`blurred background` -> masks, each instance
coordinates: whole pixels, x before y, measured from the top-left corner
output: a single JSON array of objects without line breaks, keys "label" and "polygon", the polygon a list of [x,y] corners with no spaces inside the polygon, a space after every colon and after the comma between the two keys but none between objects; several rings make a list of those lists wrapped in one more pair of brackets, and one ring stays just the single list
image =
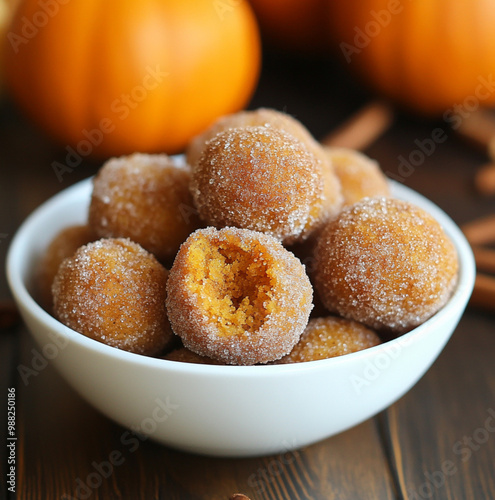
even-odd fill
[{"label": "blurred background", "polygon": [[78,0],[0,0],[0,24],[3,34],[2,67],[2,125],[31,127],[35,139],[50,147],[48,162],[59,180],[74,169],[90,171],[89,162],[136,151],[180,153],[190,139],[220,116],[247,107],[265,106],[283,110],[299,118],[318,139],[323,137],[359,107],[376,98],[384,99],[404,119],[446,132],[429,146],[424,140],[423,154],[431,157],[444,138],[455,135],[471,117],[495,102],[495,42],[492,31],[495,14],[487,1],[451,2],[447,8],[440,2],[385,0],[354,1],[202,0],[196,2],[162,1],[126,1],[103,6]]},{"label": "blurred background", "polygon": [[190,139],[220,116],[246,107],[271,106],[298,116],[316,136],[327,132],[353,109],[378,96],[415,118],[439,119],[445,128],[457,130],[461,122],[480,109],[495,103],[495,81],[493,75],[495,47],[491,28],[495,14],[486,1],[451,2],[447,8],[440,2],[403,2],[399,0],[337,1],[226,0],[121,2],[102,6],[80,1],[54,0],[1,0],[0,21],[3,33],[2,69],[5,97],[39,132],[73,154],[73,162],[140,151],[180,153]]}]

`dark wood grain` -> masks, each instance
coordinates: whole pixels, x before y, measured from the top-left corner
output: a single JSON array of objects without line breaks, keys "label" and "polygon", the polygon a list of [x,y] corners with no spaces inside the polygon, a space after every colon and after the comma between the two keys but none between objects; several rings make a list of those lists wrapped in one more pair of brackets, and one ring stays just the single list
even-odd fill
[{"label": "dark wood grain", "polygon": [[[0,413],[0,434],[2,437],[2,446],[0,450],[0,472],[2,479],[0,483],[0,498],[7,498],[7,474],[10,470],[10,465],[7,460],[10,456],[10,449],[7,448],[7,444],[11,444],[7,440],[7,400],[10,390],[16,389],[15,367],[18,361],[18,352],[17,348],[18,332],[18,328],[0,329],[0,383],[1,405],[2,410]],[[14,453],[20,448],[18,443],[13,442]],[[14,431],[14,434],[19,434]]]}]

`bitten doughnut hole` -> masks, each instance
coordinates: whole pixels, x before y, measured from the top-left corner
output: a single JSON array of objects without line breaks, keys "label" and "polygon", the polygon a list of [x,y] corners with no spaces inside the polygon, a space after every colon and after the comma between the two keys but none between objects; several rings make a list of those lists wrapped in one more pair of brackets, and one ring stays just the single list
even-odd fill
[{"label": "bitten doughnut hole", "polygon": [[223,336],[240,335],[258,330],[263,324],[269,313],[275,309],[272,289],[274,280],[270,278],[268,266],[260,254],[253,262],[249,253],[231,243],[226,243],[220,247],[200,246],[194,249],[194,254],[191,258],[191,264],[196,268],[190,286],[191,293],[201,296],[201,307],[213,318],[218,318],[218,333]]},{"label": "bitten doughnut hole", "polygon": [[219,231],[213,228],[194,232],[181,248],[172,268],[168,284],[167,306],[173,329],[182,339],[184,345],[200,355],[207,356],[232,364],[251,364],[268,362],[287,354],[297,341],[307,322],[312,306],[312,288],[302,265],[297,259],[272,237],[252,231],[235,228],[225,228]]}]

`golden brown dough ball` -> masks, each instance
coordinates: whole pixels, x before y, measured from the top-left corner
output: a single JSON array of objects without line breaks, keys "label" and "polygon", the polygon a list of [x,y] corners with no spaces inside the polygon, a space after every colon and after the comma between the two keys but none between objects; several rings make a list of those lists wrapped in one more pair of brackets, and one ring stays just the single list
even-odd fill
[{"label": "golden brown dough ball", "polygon": [[201,158],[193,167],[191,189],[196,206],[202,219],[208,224],[218,228],[232,226],[264,232],[288,244],[303,240],[320,224],[324,215],[324,200],[321,162],[299,141],[285,132],[268,127],[245,127],[222,131],[209,141]]},{"label": "golden brown dough ball", "polygon": [[381,343],[380,338],[376,333],[360,323],[347,319],[334,316],[329,316],[322,318],[315,318],[310,320],[299,341],[288,355],[276,362],[276,364],[298,363],[302,363],[306,361],[316,361],[320,359],[333,358],[372,347]]},{"label": "golden brown dough ball", "polygon": [[322,301],[328,310],[344,317],[355,320],[377,330],[382,328],[397,332],[404,332],[422,323],[440,309],[447,301],[457,281],[458,262],[455,248],[437,221],[422,209],[408,202],[390,198],[366,198],[360,202],[344,208],[337,217],[326,225],[316,245],[314,283]]},{"label": "golden brown dough ball", "polygon": [[87,225],[75,225],[63,229],[55,236],[47,248],[40,262],[38,269],[38,292],[40,303],[47,311],[51,311],[53,303],[51,288],[55,276],[62,261],[66,258],[72,256],[79,247],[96,239],[95,235],[91,228]]},{"label": "golden brown dough ball", "polygon": [[372,347],[381,343],[380,339],[374,331],[357,322],[343,318],[329,316],[319,318],[311,319],[308,324],[299,341],[290,353],[277,362],[281,364],[304,362],[330,358],[340,356]]},{"label": "golden brown dough ball", "polygon": [[181,247],[171,270],[167,286],[167,310],[174,332],[181,337],[184,346],[198,354],[230,364],[249,365],[273,361],[289,353],[298,340],[307,323],[312,306],[312,288],[303,266],[296,257],[271,236],[249,230],[236,228],[226,228],[219,230],[212,227],[195,231]]},{"label": "golden brown dough ball", "polygon": [[130,156],[114,158],[105,163],[94,179],[94,185],[89,213],[89,223],[99,237],[127,237],[136,242],[152,253],[161,261],[172,260],[180,245],[192,231],[201,226],[189,191],[190,169],[185,166],[180,166],[176,160],[165,155],[134,154]]},{"label": "golden brown dough ball", "polygon": [[205,149],[208,141],[212,139],[219,133],[234,128],[250,126],[260,126],[285,131],[300,141],[324,164],[328,164],[322,167],[324,186],[324,206],[326,217],[333,216],[341,208],[343,199],[339,180],[333,170],[330,159],[324,149],[301,122],[289,114],[270,108],[259,108],[255,110],[242,111],[221,117],[211,126],[192,140],[186,152],[188,162],[191,166],[197,163]]},{"label": "golden brown dough ball", "polygon": [[332,163],[332,172],[336,174],[340,182],[343,198],[343,205],[349,205],[355,203],[366,197],[390,196],[390,188],[386,177],[380,168],[378,163],[362,153],[348,148],[326,147],[324,149],[325,153]]},{"label": "golden brown dough ball", "polygon": [[323,190],[323,194],[324,200],[323,204],[324,208],[324,214],[322,217],[323,222],[336,215],[341,209],[344,203],[344,196],[341,181],[331,161],[329,160],[327,154],[327,160],[322,162]]},{"label": "golden brown dough ball", "polygon": [[247,110],[227,115],[221,117],[202,133],[193,138],[188,147],[186,153],[187,160],[190,165],[194,165],[199,160],[208,141],[214,137],[220,132],[233,128],[252,126],[263,126],[282,130],[292,135],[307,145],[319,146],[311,134],[301,122],[290,115],[270,108],[259,108],[255,110]]},{"label": "golden brown dough ball", "polygon": [[173,339],[165,308],[167,271],[154,256],[129,239],[102,239],[79,248],[74,255],[63,261],[53,283],[54,308],[55,316],[65,325],[80,333],[110,346],[136,353],[147,355],[154,355],[161,352]]},{"label": "golden brown dough ball", "polygon": [[221,365],[225,364],[221,362],[208,357],[202,356],[184,347],[181,347],[170,352],[163,356],[163,359],[174,361],[184,362],[188,363],[203,364]]}]

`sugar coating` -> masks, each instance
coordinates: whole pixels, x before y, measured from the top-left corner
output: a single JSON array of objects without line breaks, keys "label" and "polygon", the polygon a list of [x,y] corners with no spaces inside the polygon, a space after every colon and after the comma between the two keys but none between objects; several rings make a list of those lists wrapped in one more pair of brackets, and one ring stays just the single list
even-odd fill
[{"label": "sugar coating", "polygon": [[61,322],[74,330],[102,343],[131,352],[148,355],[156,355],[173,339],[165,308],[167,271],[154,256],[129,239],[102,239],[77,249],[75,254],[62,262],[54,281],[52,289],[55,315]]},{"label": "sugar coating", "polygon": [[96,239],[95,235],[91,228],[87,225],[75,225],[63,229],[52,239],[43,256],[39,265],[37,275],[37,285],[40,304],[48,311],[52,312],[53,302],[51,288],[56,274],[60,265],[64,259],[73,255],[79,247]]},{"label": "sugar coating", "polygon": [[324,151],[327,156],[333,165],[332,172],[337,176],[340,181],[344,205],[350,205],[357,202],[366,197],[371,197],[390,196],[390,190],[388,182],[378,163],[362,153],[358,151],[346,148],[324,147]]},{"label": "sugar coating", "polygon": [[357,322],[343,318],[329,316],[327,317],[315,318],[310,320],[299,341],[293,349],[290,354],[284,357],[276,363],[285,364],[312,361],[340,356],[350,353],[366,349],[381,343],[379,336],[372,330]]},{"label": "sugar coating", "polygon": [[397,332],[404,332],[420,324],[437,312],[447,301],[457,283],[458,263],[456,249],[437,221],[422,209],[408,202],[390,198],[366,198],[357,203],[344,208],[338,216],[326,225],[316,245],[314,283],[323,303],[328,310],[344,317],[358,321],[374,329],[386,329]]},{"label": "sugar coating", "polygon": [[324,214],[324,199],[321,163],[302,143],[286,132],[269,127],[258,126],[231,129],[221,132],[208,142],[201,158],[193,167],[191,191],[200,216],[207,224],[219,228],[229,226],[244,228],[266,233],[288,244],[303,240],[318,226]]},{"label": "sugar coating", "polygon": [[220,230],[211,227],[195,231],[181,247],[172,267],[167,285],[167,309],[173,331],[181,337],[184,346],[200,355],[210,357],[228,364],[249,365],[273,361],[289,353],[298,340],[307,323],[312,307],[312,287],[304,267],[296,257],[271,236],[245,229],[227,227]]},{"label": "sugar coating", "polygon": [[190,233],[201,225],[189,191],[190,173],[189,168],[179,166],[172,158],[165,155],[136,154],[112,159],[104,164],[95,178],[89,213],[89,222],[99,237],[127,237],[138,243],[162,261],[172,260],[180,245]]}]

